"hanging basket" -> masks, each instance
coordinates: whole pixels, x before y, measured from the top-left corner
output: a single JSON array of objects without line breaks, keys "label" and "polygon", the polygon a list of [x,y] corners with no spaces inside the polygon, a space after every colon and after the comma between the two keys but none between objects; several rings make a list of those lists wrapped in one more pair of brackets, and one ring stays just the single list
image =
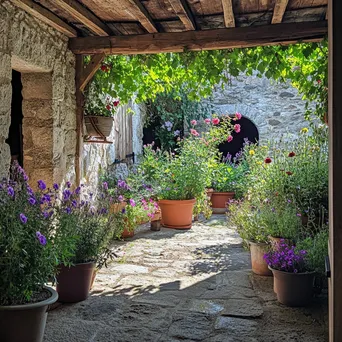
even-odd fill
[{"label": "hanging basket", "polygon": [[113,119],[112,117],[92,116],[85,116],[85,123],[87,134],[88,136],[96,138],[100,138],[104,139],[110,136],[113,126]]}]

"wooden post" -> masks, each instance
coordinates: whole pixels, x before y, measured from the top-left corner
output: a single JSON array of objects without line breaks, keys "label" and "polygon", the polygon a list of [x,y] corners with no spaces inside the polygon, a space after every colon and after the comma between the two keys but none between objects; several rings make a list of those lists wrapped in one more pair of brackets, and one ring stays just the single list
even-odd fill
[{"label": "wooden post", "polygon": [[75,79],[76,87],[76,140],[75,163],[75,167],[76,185],[78,186],[80,185],[82,164],[82,156],[83,134],[83,117],[84,97],[82,92],[80,88],[81,84],[82,77],[84,69],[84,62],[83,55],[76,55],[76,75],[75,73],[76,81]]},{"label": "wooden post", "polygon": [[342,38],[342,28],[339,22],[342,11],[342,2],[339,0],[329,0],[329,68],[329,224],[330,228],[329,249],[331,276],[329,280],[329,342],[338,342],[342,341],[342,293],[341,289],[342,283],[342,188],[341,174],[342,166],[342,67],[342,46],[341,42]]}]

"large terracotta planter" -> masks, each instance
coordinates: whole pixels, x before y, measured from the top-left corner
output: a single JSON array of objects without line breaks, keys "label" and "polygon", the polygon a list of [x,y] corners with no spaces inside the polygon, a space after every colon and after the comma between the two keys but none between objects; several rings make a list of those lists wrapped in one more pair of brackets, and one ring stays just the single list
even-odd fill
[{"label": "large terracotta planter", "polygon": [[252,270],[255,274],[263,276],[270,276],[273,274],[272,273],[264,259],[264,255],[268,250],[268,244],[264,243],[255,243],[250,241],[249,243],[251,256]]},{"label": "large terracotta planter", "polygon": [[6,306],[0,306],[0,341],[5,342],[22,342],[26,341],[33,342],[42,342],[46,323],[48,306],[54,304],[58,298],[57,292],[51,288],[45,286],[45,289],[52,295],[47,299],[40,302],[30,304]]},{"label": "large terracotta planter", "polygon": [[222,213],[222,214],[226,212],[227,210],[227,204],[229,200],[234,198],[235,194],[234,192],[217,192],[213,191],[211,197],[211,205],[213,213],[219,214]]},{"label": "large terracotta planter", "polygon": [[168,228],[179,229],[187,229],[191,228],[192,224],[192,214],[194,205],[196,201],[194,198],[190,200],[159,200],[158,204],[161,210],[162,216],[161,223],[164,227]]},{"label": "large terracotta planter", "polygon": [[95,263],[91,262],[86,263],[82,263],[69,267],[61,265],[57,277],[57,291],[59,295],[59,301],[63,303],[72,303],[79,302],[84,300],[88,297],[92,282],[95,269]]},{"label": "large terracotta planter", "polygon": [[299,273],[293,273],[285,272],[277,270],[270,268],[273,274],[274,278],[274,291],[276,292],[278,301],[283,304],[291,307],[304,306],[308,305],[312,299],[314,283],[315,276],[315,272]]},{"label": "large terracotta planter", "polygon": [[85,116],[85,123],[87,134],[88,135],[92,137],[101,138],[105,138],[110,136],[113,126],[113,119],[112,117],[108,117],[94,116],[88,115],[90,116]]}]

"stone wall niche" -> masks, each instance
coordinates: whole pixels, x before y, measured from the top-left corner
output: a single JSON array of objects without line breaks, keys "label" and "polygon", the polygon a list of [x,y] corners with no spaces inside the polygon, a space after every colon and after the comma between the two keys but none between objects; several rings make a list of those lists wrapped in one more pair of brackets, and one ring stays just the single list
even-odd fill
[{"label": "stone wall niche", "polygon": [[52,185],[54,173],[53,160],[53,119],[52,96],[52,73],[22,73],[22,84],[23,88],[22,92],[23,100],[23,165],[29,177],[31,186],[36,186],[38,180],[42,179],[50,186]]}]

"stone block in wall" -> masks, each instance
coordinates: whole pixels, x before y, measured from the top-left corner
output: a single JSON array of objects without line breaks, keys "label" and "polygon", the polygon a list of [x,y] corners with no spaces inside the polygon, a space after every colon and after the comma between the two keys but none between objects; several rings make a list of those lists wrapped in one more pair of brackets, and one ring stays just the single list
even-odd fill
[{"label": "stone block in wall", "polygon": [[[12,78],[11,71],[11,57],[9,54],[3,53],[0,52],[0,83],[11,81],[11,76]],[[1,32],[0,34],[1,36]]]},{"label": "stone block in wall", "polygon": [[36,99],[25,99],[23,102],[23,111],[25,114],[25,118],[34,118],[36,121],[35,125],[40,126],[48,125],[52,125],[53,123],[52,112],[52,100]]},{"label": "stone block in wall", "polygon": [[[7,112],[11,110],[12,91],[11,80],[12,79],[0,79],[0,105],[1,103],[0,111],[3,112]],[[2,80],[2,84],[1,82]]]},{"label": "stone block in wall", "polygon": [[39,99],[52,100],[52,78],[51,74],[47,73],[30,73],[28,74],[22,74],[22,82],[23,86],[22,95],[25,100],[35,99]]},{"label": "stone block in wall", "polygon": [[29,169],[26,168],[26,171],[29,176],[29,183],[31,187],[35,189],[37,188],[37,184],[39,180],[44,180],[46,183],[48,187],[52,187],[53,183],[53,169],[44,169],[34,168],[33,170]]},{"label": "stone block in wall", "polygon": [[[52,127],[48,128],[49,127],[32,127],[31,131],[32,133],[32,141],[35,148],[39,148],[43,151],[52,151],[53,143],[53,131]],[[25,125],[22,126],[25,127]]]}]

